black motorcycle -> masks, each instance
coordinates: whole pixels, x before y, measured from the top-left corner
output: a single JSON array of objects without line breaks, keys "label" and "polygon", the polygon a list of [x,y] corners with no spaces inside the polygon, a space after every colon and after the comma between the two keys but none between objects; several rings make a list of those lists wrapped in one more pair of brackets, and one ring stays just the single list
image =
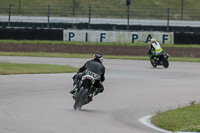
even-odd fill
[{"label": "black motorcycle", "polygon": [[89,103],[91,100],[92,102],[92,98],[95,94],[96,88],[92,85],[96,82],[94,81],[100,77],[100,76],[92,72],[88,71],[87,71],[85,75],[83,76],[82,77],[78,84],[79,84],[77,88],[77,90],[73,96],[73,97],[75,101],[74,106],[73,106],[75,110],[81,110],[82,106]]},{"label": "black motorcycle", "polygon": [[164,50],[158,55],[153,57],[153,54],[149,54],[148,52],[148,55],[150,59],[150,61],[153,67],[156,68],[158,64],[159,65],[163,65],[164,68],[168,68],[169,66],[169,62],[168,61],[169,55],[164,53],[166,52]]}]

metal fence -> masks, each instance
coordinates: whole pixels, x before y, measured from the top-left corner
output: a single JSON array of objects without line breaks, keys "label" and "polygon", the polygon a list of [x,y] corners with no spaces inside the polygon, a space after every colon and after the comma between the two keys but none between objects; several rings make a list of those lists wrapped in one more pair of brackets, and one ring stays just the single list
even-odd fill
[{"label": "metal fence", "polygon": [[[77,20],[74,20],[74,23],[79,23],[81,22],[88,23],[92,23],[91,19],[96,18],[114,19],[114,21],[118,20],[116,21],[124,20],[122,23],[129,25],[130,24],[129,19],[141,19],[162,20],[166,20],[168,25],[170,20],[186,20],[195,21],[193,20],[199,21],[200,19],[200,10],[196,9],[187,9],[181,10],[183,9],[161,8],[151,8],[131,7],[127,6],[113,7],[112,8],[108,7],[93,7],[87,6],[89,7],[83,6],[60,6],[53,5],[55,6],[45,5],[19,5],[21,6],[13,5],[0,5],[0,17],[1,17],[0,21],[3,22],[28,22],[26,21],[37,22],[42,21],[47,23],[56,22],[63,22],[65,23],[72,22],[68,19],[73,20],[73,18],[84,18],[79,22]],[[67,19],[67,21],[65,20],[63,19]]]},{"label": "metal fence", "polygon": [[[71,6],[60,6],[53,5],[55,6],[45,5],[19,5],[21,6],[13,5],[0,5],[0,15],[8,15],[10,9],[10,14],[14,16],[18,15],[27,16],[47,16],[49,12],[51,16],[62,17],[88,17],[89,12],[92,12],[91,13],[94,18],[98,17],[99,18],[126,18],[127,16],[128,6],[112,7],[113,8],[107,7],[99,7]],[[130,7],[129,9],[131,18],[144,19],[166,19],[168,15],[168,8],[148,8],[134,7]],[[169,8],[170,10],[170,19],[175,20],[200,20],[200,13],[199,9],[183,9],[185,10],[179,9],[175,9]]]}]

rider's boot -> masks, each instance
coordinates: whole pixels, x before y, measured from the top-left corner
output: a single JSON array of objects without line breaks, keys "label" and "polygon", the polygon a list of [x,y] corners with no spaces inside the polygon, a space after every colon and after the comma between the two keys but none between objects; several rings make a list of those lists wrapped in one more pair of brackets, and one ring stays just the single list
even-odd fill
[{"label": "rider's boot", "polygon": [[152,56],[151,61],[152,59],[153,64],[156,64],[157,58],[158,57]]},{"label": "rider's boot", "polygon": [[93,101],[93,93],[91,93],[90,95],[89,93],[88,99],[89,101]]},{"label": "rider's boot", "polygon": [[93,89],[92,93],[89,94],[88,98],[91,102],[92,101],[94,96],[96,96],[99,92],[99,88],[94,87],[91,89]]},{"label": "rider's boot", "polygon": [[77,90],[77,85],[75,83],[74,88],[69,92],[72,94],[74,94]]},{"label": "rider's boot", "polygon": [[73,85],[73,89],[69,92],[72,94],[74,94],[77,90],[79,87],[79,81],[76,77],[75,79],[75,75],[73,78],[74,81]]},{"label": "rider's boot", "polygon": [[92,90],[88,96],[88,101],[90,101],[88,102],[93,101],[93,97],[94,97],[96,93],[96,89],[97,88],[93,87]]},{"label": "rider's boot", "polygon": [[157,57],[154,57],[154,61],[156,64],[157,58]]}]

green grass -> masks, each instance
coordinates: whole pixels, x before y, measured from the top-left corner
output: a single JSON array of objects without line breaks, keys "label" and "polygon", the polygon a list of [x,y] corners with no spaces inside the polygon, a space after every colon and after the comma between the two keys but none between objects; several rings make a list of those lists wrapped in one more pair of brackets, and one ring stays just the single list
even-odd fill
[{"label": "green grass", "polygon": [[[142,0],[132,0],[131,7],[142,7],[146,8],[147,7],[149,8],[154,7],[159,8],[157,7],[174,8],[181,8],[181,0]],[[101,1],[97,0],[75,0],[77,6],[87,6],[87,8],[90,4],[90,6],[101,7],[108,7],[121,6],[125,6],[126,0],[105,0]],[[30,5],[28,4],[37,5],[35,4],[42,5],[61,5],[72,6],[73,4],[73,0],[55,0],[57,1],[51,0],[30,0],[21,0],[21,4],[24,5]],[[195,8],[199,9],[200,5],[199,0],[184,0],[184,8]],[[14,5],[18,5],[19,4],[19,0],[0,0],[0,4],[5,5],[10,4]]]},{"label": "green grass", "polygon": [[[132,0],[130,7],[130,17],[137,19],[167,19],[167,8],[170,8],[170,19],[176,19],[181,20],[181,8],[182,0]],[[88,17],[88,7],[91,6],[92,8],[92,17],[115,18],[127,18],[127,13],[126,0],[102,0],[104,1],[96,0],[75,0],[75,17]],[[51,16],[62,17],[73,17],[73,0],[35,0],[21,0],[21,16],[47,16],[48,5],[52,6],[51,7]],[[199,15],[200,4],[199,0],[184,0],[183,6],[184,12],[183,10],[184,20],[199,20]],[[19,5],[19,0],[0,0],[0,15],[8,15],[8,4],[12,5],[11,15],[18,15]],[[160,10],[159,14],[157,10]]]},{"label": "green grass", "polygon": [[104,43],[96,42],[98,43],[88,42],[77,42],[69,41],[71,42],[63,41],[57,41],[41,40],[0,40],[0,43],[4,43],[19,44],[50,44],[52,45],[57,44],[72,45],[126,45],[124,46],[129,45],[127,46],[134,45],[139,45],[144,46],[148,44],[141,44],[125,43]]},{"label": "green grass", "polygon": [[94,56],[91,54],[76,54],[60,53],[53,53],[37,52],[0,52],[0,56],[22,56],[37,57],[51,57],[66,58],[90,58]]},{"label": "green grass", "polygon": [[[91,58],[94,56],[91,54],[76,54],[60,53],[52,53],[36,52],[0,52],[0,56],[21,56],[38,57],[50,57],[67,58]],[[136,60],[149,60],[149,57],[147,56],[125,56],[109,55],[104,55],[104,59],[119,59]],[[169,57],[169,61],[187,62],[200,62],[200,58],[188,57]]]},{"label": "green grass", "polygon": [[117,45],[126,46],[146,46],[149,44],[144,44],[146,43],[142,44],[124,43],[104,43],[96,42],[98,43],[88,42],[77,42],[69,41],[71,42],[63,41],[57,41],[41,40],[0,40],[0,43],[4,43],[19,44],[50,44],[52,45],[57,44],[72,45],[106,45],[119,46]]},{"label": "green grass", "polygon": [[68,66],[55,65],[43,64],[26,64],[10,63],[0,62],[0,75],[18,74],[33,74],[50,73],[68,73],[77,72],[78,68],[76,68]]},{"label": "green grass", "polygon": [[172,110],[167,111],[165,112],[161,112],[156,115],[152,117],[152,123],[164,129],[169,130],[175,132],[175,131],[196,132],[200,132],[200,104],[194,104],[194,103],[190,105],[185,107]]}]

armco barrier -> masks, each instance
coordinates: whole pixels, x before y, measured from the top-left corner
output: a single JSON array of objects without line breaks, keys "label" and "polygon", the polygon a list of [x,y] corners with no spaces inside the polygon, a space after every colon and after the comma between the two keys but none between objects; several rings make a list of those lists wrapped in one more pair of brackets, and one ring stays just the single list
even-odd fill
[{"label": "armco barrier", "polygon": [[30,28],[58,28],[67,29],[71,28],[76,29],[82,30],[80,29],[101,30],[127,30],[127,27],[129,30],[127,31],[154,31],[173,32],[179,32],[183,33],[187,32],[200,33],[200,27],[194,27],[176,26],[168,26],[170,27],[164,26],[145,25],[129,25],[129,29],[127,26],[127,25],[107,24],[97,24],[79,23],[43,23],[25,22],[0,22],[0,27],[5,28],[10,27],[15,28],[13,27]]},{"label": "armco barrier", "polygon": [[36,29],[22,28],[24,29],[18,28],[1,28],[0,31],[0,39],[8,39],[25,40],[63,40],[63,30],[59,30],[45,29]]},{"label": "armco barrier", "polygon": [[177,44],[200,44],[200,32],[199,34],[189,33],[175,33],[174,36],[174,43]]}]

